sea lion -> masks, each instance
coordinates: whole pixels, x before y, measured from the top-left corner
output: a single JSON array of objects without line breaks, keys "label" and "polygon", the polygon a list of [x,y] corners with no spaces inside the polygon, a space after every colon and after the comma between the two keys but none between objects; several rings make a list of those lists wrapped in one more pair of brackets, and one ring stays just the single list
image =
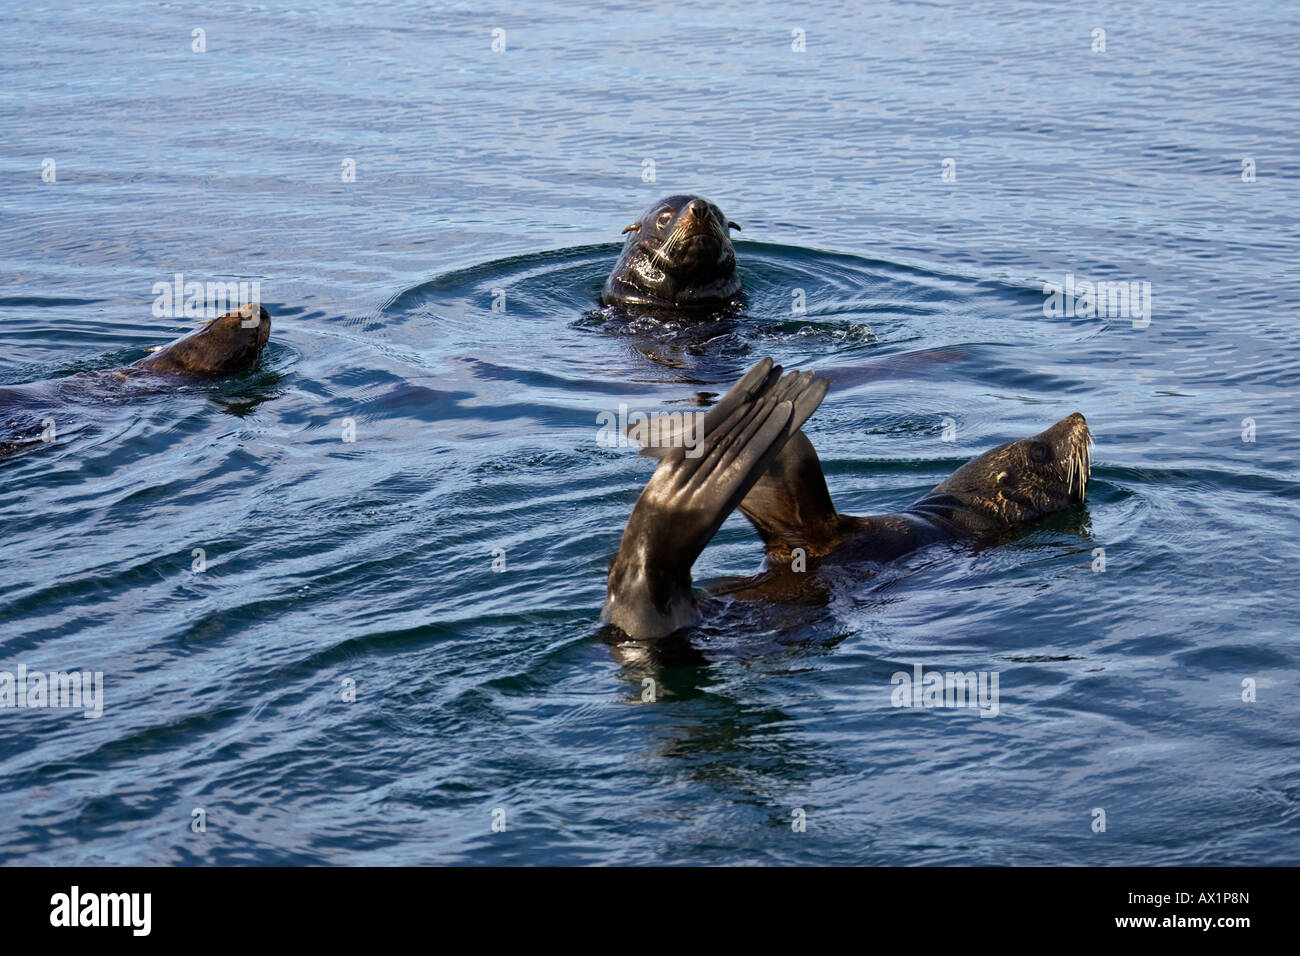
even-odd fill
[{"label": "sea lion", "polygon": [[814,579],[818,565],[883,563],[935,542],[992,537],[1083,500],[1090,466],[1091,435],[1083,416],[1075,412],[1036,436],[999,446],[971,460],[903,512],[869,517],[848,516],[835,511],[815,449],[800,428],[826,395],[827,383],[810,372],[785,374],[767,358],[751,368],[703,419],[698,429],[689,419],[660,429],[669,439],[641,453],[660,459],[656,470],[635,505],[609,572],[603,619],[634,639],[661,638],[703,619],[691,588],[690,567],[731,511],[738,506],[757,530],[765,545],[765,569],[755,576],[707,584],[710,593],[738,599],[795,602],[825,599]]},{"label": "sea lion", "polygon": [[65,417],[60,409],[121,401],[124,380],[147,385],[146,392],[155,384],[164,385],[194,379],[208,379],[238,373],[252,366],[269,340],[270,314],[259,305],[247,305],[210,320],[205,326],[128,365],[107,371],[84,372],[59,379],[0,388],[0,459],[47,440],[44,423]]},{"label": "sea lion", "polygon": [[629,236],[599,299],[602,305],[632,306],[668,310],[714,309],[729,305],[741,291],[741,283],[735,272],[735,253],[727,230],[741,227],[726,218],[715,204],[696,196],[674,195],[657,202],[636,222],[622,230]]}]

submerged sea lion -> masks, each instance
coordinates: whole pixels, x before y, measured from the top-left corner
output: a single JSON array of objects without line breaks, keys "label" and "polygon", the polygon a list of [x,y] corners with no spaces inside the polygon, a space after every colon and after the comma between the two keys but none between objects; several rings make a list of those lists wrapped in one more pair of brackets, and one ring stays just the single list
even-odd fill
[{"label": "submerged sea lion", "polygon": [[672,310],[717,308],[727,305],[741,292],[741,283],[735,272],[735,253],[727,230],[741,227],[725,217],[717,206],[699,197],[675,194],[656,203],[637,221],[623,230],[628,236],[623,250],[603,289],[600,301],[602,305],[626,305]]},{"label": "submerged sea lion", "polygon": [[768,358],[751,368],[705,417],[697,432],[690,423],[665,426],[669,439],[641,453],[660,459],[657,468],[635,505],[610,568],[603,619],[636,640],[662,637],[702,620],[691,587],[690,567],[732,510],[738,506],[759,532],[766,549],[765,570],[753,577],[715,582],[709,592],[739,599],[799,602],[816,590],[812,575],[819,564],[885,562],[938,541],[992,536],[1082,501],[1090,468],[1090,434],[1083,416],[1075,412],[1036,436],[1002,445],[968,462],[904,512],[860,518],[836,512],[812,443],[799,429],[824,398],[828,384],[810,372],[786,374]]},{"label": "submerged sea lion", "polygon": [[62,408],[121,400],[124,381],[165,385],[175,381],[212,378],[238,373],[252,366],[269,340],[270,314],[259,305],[247,305],[209,321],[204,327],[127,366],[107,371],[83,372],[60,379],[0,388],[0,459],[44,441],[44,422],[63,418]]},{"label": "submerged sea lion", "polygon": [[235,373],[250,367],[256,360],[269,339],[270,317],[266,309],[256,305],[247,305],[212,320],[201,329],[188,335],[118,371],[125,376],[148,372],[203,377],[213,377]]}]

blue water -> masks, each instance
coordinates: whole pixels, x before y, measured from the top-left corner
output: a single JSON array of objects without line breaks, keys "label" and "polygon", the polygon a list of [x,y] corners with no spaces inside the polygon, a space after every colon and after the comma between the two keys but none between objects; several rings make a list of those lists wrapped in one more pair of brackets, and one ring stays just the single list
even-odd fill
[{"label": "blue water", "polygon": [[[223,383],[57,405],[58,439],[0,463],[0,669],[103,671],[103,717],[50,709],[0,710],[0,861],[32,863],[852,863],[1211,864],[1300,862],[1295,568],[1300,564],[1297,76],[1300,9],[1284,4],[716,4],[648,11],[643,4],[274,5],[4,4],[0,17],[0,387],[130,363],[193,325],[152,316],[154,282],[231,276],[260,281],[273,338],[256,369]],[[595,441],[601,410],[697,408],[762,356],[824,372],[832,391],[808,426],[840,509],[861,515],[901,508],[973,455],[1082,411],[1097,438],[1088,502],[995,547],[940,547],[843,582],[827,608],[733,608],[662,648],[619,647],[598,625],[607,563],[650,468],[645,458]],[[623,228],[660,195],[700,192],[737,222],[747,315],[708,329],[616,322],[594,305]],[[890,675],[914,667],[998,673],[1001,712],[893,708]],[[1067,276],[1150,282],[1152,321],[1044,316],[1043,283]],[[762,549],[737,514],[696,565],[696,579],[753,571]]]}]

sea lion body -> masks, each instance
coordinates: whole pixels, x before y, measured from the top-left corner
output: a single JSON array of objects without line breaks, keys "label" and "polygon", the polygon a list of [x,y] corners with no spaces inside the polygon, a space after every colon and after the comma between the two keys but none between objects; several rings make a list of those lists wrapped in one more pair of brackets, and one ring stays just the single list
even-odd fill
[{"label": "sea lion body", "polygon": [[[822,567],[853,567],[881,565],[937,543],[996,538],[1008,531],[1083,501],[1090,464],[1090,432],[1083,416],[1074,412],[1037,436],[999,446],[971,460],[904,511],[872,516],[855,516],[835,513],[829,498],[811,493],[788,473],[800,470],[822,473],[811,443],[801,431],[793,436],[775,462],[739,506],[765,541],[765,568],[755,577],[706,583],[708,592],[740,599],[806,603],[799,592],[817,588],[815,572]],[[800,568],[794,569],[796,547],[801,550]],[[774,498],[774,487],[784,492],[780,499]]]},{"label": "sea lion body", "polygon": [[735,271],[735,253],[728,230],[741,228],[726,218],[717,206],[699,197],[678,194],[659,201],[623,231],[629,235],[620,256],[604,286],[600,304],[674,311],[716,309],[732,304],[741,292],[741,282]]},{"label": "sea lion body", "polygon": [[690,566],[733,508],[738,507],[756,528],[765,546],[765,569],[755,576],[714,581],[705,587],[715,596],[796,604],[824,603],[829,594],[816,571],[830,567],[879,565],[938,542],[994,537],[1083,500],[1090,463],[1091,434],[1082,415],[1073,413],[1038,435],[1001,445],[969,461],[905,511],[862,518],[835,511],[815,449],[799,428],[825,395],[825,382],[809,375],[783,377],[767,358],[758,364],[705,416],[701,431],[643,451],[661,462],[633,510],[618,553],[611,564],[603,619],[634,639],[660,638],[698,622],[702,617],[691,588]]}]

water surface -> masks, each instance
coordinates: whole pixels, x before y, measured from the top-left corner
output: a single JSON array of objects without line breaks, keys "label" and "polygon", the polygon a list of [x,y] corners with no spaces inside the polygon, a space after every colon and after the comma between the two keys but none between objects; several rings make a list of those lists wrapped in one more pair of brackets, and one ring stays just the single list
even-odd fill
[{"label": "water surface", "polygon": [[[252,278],[273,316],[272,341],[255,370],[222,383],[58,407],[58,440],[0,464],[0,668],[103,670],[105,714],[0,710],[0,861],[34,863],[1298,863],[1297,723],[1298,399],[1295,10],[1250,4],[1158,5],[715,4],[663,18],[626,4],[372,5],[328,2],[308,12],[245,3],[219,13],[161,4],[5,6],[1,14],[0,389],[126,364],[191,327],[150,313],[156,281]],[[840,509],[862,514],[902,508],[971,456],[1081,411],[1098,439],[1087,503],[994,548],[935,548],[843,585],[827,609],[735,609],[655,653],[611,646],[597,623],[606,567],[650,464],[595,440],[601,410],[701,408],[762,355],[824,372],[832,392],[808,425]],[[744,317],[706,329],[616,322],[594,305],[625,225],[662,194],[706,194],[743,227],[737,249],[749,301]],[[891,707],[890,676],[914,667],[999,673],[1000,715]],[[1152,321],[1044,316],[1043,284],[1068,275],[1151,283]],[[697,579],[754,570],[758,538],[734,515],[695,568]]]}]

